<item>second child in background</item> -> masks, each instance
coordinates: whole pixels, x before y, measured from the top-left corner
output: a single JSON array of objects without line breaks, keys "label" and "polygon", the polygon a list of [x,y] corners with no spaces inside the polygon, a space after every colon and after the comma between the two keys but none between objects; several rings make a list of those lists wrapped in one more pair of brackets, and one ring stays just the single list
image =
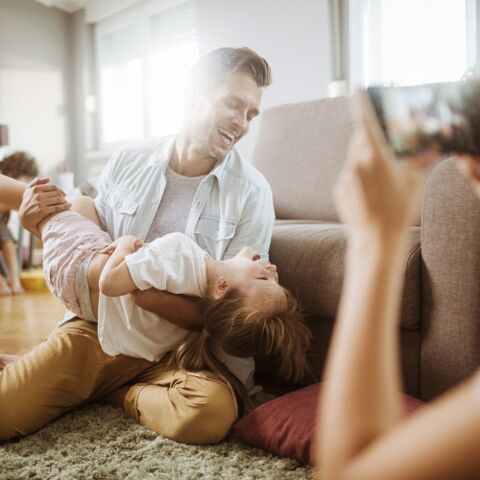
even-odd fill
[{"label": "second child in background", "polygon": [[[3,258],[7,268],[7,278],[0,274],[0,296],[6,296],[14,294],[19,294],[23,292],[20,281],[20,276],[16,245],[12,233],[7,225],[10,217],[10,210],[0,210],[0,247]],[[7,176],[23,182],[28,182],[38,175],[38,168],[34,158],[28,153],[21,151],[17,151],[5,157],[0,163],[0,173]]]}]

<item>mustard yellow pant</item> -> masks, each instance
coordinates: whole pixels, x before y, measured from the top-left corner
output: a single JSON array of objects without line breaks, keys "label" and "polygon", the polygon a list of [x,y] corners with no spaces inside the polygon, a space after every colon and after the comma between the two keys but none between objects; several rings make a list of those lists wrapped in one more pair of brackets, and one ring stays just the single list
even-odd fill
[{"label": "mustard yellow pant", "polygon": [[127,416],[164,436],[180,442],[202,444],[214,443],[224,439],[237,416],[237,403],[229,385],[211,372],[188,372],[172,369],[163,362],[151,362],[121,355],[114,357],[106,355],[99,344],[95,323],[79,320],[74,320],[53,331],[45,341],[0,372],[0,440],[5,440],[35,432],[50,421],[77,407],[93,401],[103,401],[122,408]]}]

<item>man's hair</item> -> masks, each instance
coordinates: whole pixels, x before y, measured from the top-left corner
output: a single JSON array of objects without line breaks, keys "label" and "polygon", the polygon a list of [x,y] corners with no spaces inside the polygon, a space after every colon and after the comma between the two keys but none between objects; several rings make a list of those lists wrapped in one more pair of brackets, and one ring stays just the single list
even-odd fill
[{"label": "man's hair", "polygon": [[209,369],[222,376],[231,384],[247,411],[252,408],[251,400],[244,386],[215,356],[212,349],[216,344],[228,354],[239,357],[247,357],[262,353],[276,355],[280,361],[279,373],[282,378],[297,381],[301,380],[307,371],[306,355],[310,345],[311,334],[303,319],[298,302],[288,290],[284,289],[287,300],[285,308],[273,313],[253,308],[246,303],[245,298],[237,289],[231,289],[222,298],[215,300],[205,298],[202,302],[202,319],[204,327],[201,333],[191,336],[177,348],[172,358],[178,367],[185,370],[200,370]]},{"label": "man's hair", "polygon": [[236,48],[224,47],[212,51],[200,58],[196,65],[192,69],[190,80],[193,81],[203,89],[209,89],[217,85],[225,74],[238,72],[248,74],[256,83],[260,87],[265,87],[270,85],[272,81],[270,66],[265,59],[252,50],[246,47]]},{"label": "man's hair", "polygon": [[34,178],[38,175],[38,168],[34,158],[26,152],[22,151],[17,151],[5,157],[0,163],[0,172],[9,177],[17,179],[23,176]]}]

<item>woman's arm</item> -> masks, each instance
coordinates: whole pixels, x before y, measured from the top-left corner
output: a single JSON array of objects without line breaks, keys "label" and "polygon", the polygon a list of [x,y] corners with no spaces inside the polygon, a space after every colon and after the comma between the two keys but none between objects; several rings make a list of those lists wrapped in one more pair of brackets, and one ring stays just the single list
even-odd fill
[{"label": "woman's arm", "polygon": [[379,434],[343,463],[342,468],[336,477],[321,477],[326,479],[330,478],[356,480],[469,480],[476,479],[480,470],[480,460],[478,452],[478,442],[480,431],[480,409],[479,379],[477,375],[425,407],[421,411]]},{"label": "woman's arm", "polygon": [[476,447],[480,433],[480,393],[475,391],[470,381],[443,399],[408,420],[401,422],[398,323],[402,283],[401,279],[406,252],[406,230],[414,216],[420,195],[422,177],[418,167],[421,162],[403,161],[401,166],[393,161],[383,143],[376,125],[372,124],[364,97],[357,98],[358,108],[356,132],[349,151],[349,156],[335,195],[340,215],[349,228],[346,277],[333,340],[328,358],[317,455],[324,479],[414,479],[469,478],[480,469],[480,459]]},{"label": "woman's arm", "polygon": [[100,253],[111,253],[101,272],[99,280],[99,289],[101,293],[107,296],[119,296],[127,294],[137,289],[125,261],[127,255],[135,252],[142,246],[142,242],[136,237],[132,235],[127,235],[119,238]]},{"label": "woman's arm", "polygon": [[345,280],[326,372],[326,388],[323,400],[321,443],[321,463],[327,478],[341,478],[351,459],[375,438],[397,422],[401,413],[398,393],[400,389],[397,326],[402,273],[407,245],[407,227],[416,211],[417,202],[420,196],[420,173],[410,168],[399,169],[388,156],[386,149],[377,141],[360,109],[357,128],[351,143],[346,164],[336,188],[336,204],[342,219],[349,229]]}]

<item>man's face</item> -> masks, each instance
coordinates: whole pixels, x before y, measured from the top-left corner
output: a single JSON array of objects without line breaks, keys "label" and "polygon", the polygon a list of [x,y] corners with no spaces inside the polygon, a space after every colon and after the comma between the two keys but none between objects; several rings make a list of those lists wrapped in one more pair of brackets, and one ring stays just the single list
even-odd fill
[{"label": "man's face", "polygon": [[231,73],[225,75],[221,82],[209,92],[200,92],[198,98],[194,99],[189,110],[188,131],[192,148],[200,155],[206,155],[218,161],[222,161],[233,147],[248,131],[251,120],[258,115],[263,91],[249,75],[242,73]]}]

